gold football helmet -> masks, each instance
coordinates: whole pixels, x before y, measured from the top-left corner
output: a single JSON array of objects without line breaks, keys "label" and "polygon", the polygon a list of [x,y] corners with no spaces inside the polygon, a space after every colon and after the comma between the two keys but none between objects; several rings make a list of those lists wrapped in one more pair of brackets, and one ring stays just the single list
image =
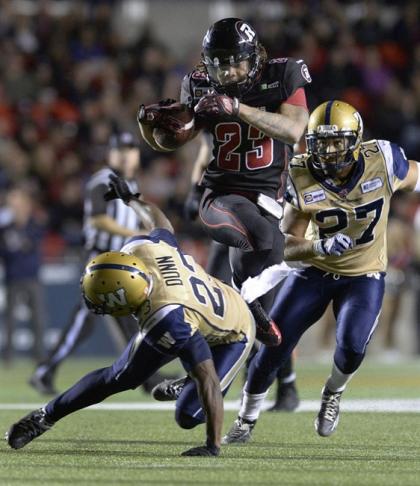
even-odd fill
[{"label": "gold football helmet", "polygon": [[151,292],[152,286],[152,279],[144,262],[136,256],[121,252],[107,252],[98,255],[89,262],[81,279],[82,294],[88,308],[97,314],[109,314],[116,317],[135,314]]},{"label": "gold football helmet", "polygon": [[342,170],[358,161],[363,132],[363,122],[361,116],[353,106],[342,101],[336,100],[330,100],[318,106],[310,115],[306,137],[307,151],[312,157],[312,163],[315,169],[321,171],[324,175],[334,177]]}]

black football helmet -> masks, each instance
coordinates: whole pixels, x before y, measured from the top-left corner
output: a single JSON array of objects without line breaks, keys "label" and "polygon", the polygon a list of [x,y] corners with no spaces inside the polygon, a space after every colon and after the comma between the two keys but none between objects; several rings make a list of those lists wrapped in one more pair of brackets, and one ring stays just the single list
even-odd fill
[{"label": "black football helmet", "polygon": [[[217,92],[238,97],[244,94],[251,88],[258,77],[263,60],[261,55],[262,49],[255,31],[249,24],[238,18],[226,18],[217,22],[210,27],[203,39],[202,60],[207,72],[210,82]],[[236,68],[234,78],[229,74],[232,67]]]}]

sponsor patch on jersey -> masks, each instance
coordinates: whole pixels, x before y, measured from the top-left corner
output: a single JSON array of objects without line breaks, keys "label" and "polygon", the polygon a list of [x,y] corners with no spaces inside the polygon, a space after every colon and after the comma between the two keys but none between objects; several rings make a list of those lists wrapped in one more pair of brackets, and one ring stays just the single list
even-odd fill
[{"label": "sponsor patch on jersey", "polygon": [[302,64],[301,69],[301,73],[304,79],[309,83],[311,83],[312,79],[309,73],[309,72],[308,68],[306,64]]},{"label": "sponsor patch on jersey", "polygon": [[308,192],[303,194],[303,198],[306,205],[312,204],[326,199],[326,195],[324,190],[323,189],[319,189],[319,190]]},{"label": "sponsor patch on jersey", "polygon": [[362,193],[366,193],[371,192],[383,186],[383,183],[381,178],[380,177],[376,177],[376,178],[366,181],[365,182],[361,184],[361,189]]},{"label": "sponsor patch on jersey", "polygon": [[194,96],[194,98],[200,98],[207,95],[212,94],[214,90],[210,87],[196,87],[198,88],[193,88]]},{"label": "sponsor patch on jersey", "polygon": [[279,81],[277,81],[267,84],[268,83],[263,83],[260,85],[260,89],[263,90],[265,90],[277,88],[279,87]]}]

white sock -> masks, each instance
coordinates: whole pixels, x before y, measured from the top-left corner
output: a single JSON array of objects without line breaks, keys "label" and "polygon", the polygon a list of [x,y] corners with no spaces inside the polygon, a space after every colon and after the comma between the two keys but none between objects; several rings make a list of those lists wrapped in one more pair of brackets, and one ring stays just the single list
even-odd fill
[{"label": "white sock", "polygon": [[268,389],[266,392],[259,394],[250,394],[244,390],[243,394],[241,407],[238,415],[245,420],[254,421],[258,419],[260,414],[261,408],[266,397],[268,393]]},{"label": "white sock", "polygon": [[354,376],[355,372],[350,374],[345,374],[341,372],[338,368],[334,362],[332,369],[331,374],[326,383],[326,387],[332,392],[342,392],[346,388],[347,384],[351,379]]}]

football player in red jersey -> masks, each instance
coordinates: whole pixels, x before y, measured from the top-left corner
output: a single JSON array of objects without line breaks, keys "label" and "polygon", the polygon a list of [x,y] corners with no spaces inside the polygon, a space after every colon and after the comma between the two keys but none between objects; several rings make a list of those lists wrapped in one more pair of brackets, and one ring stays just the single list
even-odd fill
[{"label": "football player in red jersey", "polygon": [[[248,23],[236,18],[226,18],[217,22],[209,29],[204,38],[201,64],[183,79],[180,101],[194,108],[196,115],[196,126],[212,133],[212,159],[205,171],[200,183],[204,190],[200,206],[200,219],[211,238],[230,247],[230,253],[234,284],[239,288],[248,277],[257,275],[265,268],[283,260],[283,237],[278,227],[277,219],[260,207],[258,201],[260,193],[276,201],[281,199],[285,188],[288,161],[291,157],[293,144],[297,143],[304,133],[308,119],[308,113],[304,88],[311,80],[305,61],[288,58],[269,59],[254,30]],[[276,345],[280,343],[281,337],[277,326],[267,315],[264,310],[270,307],[273,295],[267,295],[249,305],[257,322],[257,337],[267,344]],[[139,121],[143,136],[153,145],[147,108],[140,111]]]}]

